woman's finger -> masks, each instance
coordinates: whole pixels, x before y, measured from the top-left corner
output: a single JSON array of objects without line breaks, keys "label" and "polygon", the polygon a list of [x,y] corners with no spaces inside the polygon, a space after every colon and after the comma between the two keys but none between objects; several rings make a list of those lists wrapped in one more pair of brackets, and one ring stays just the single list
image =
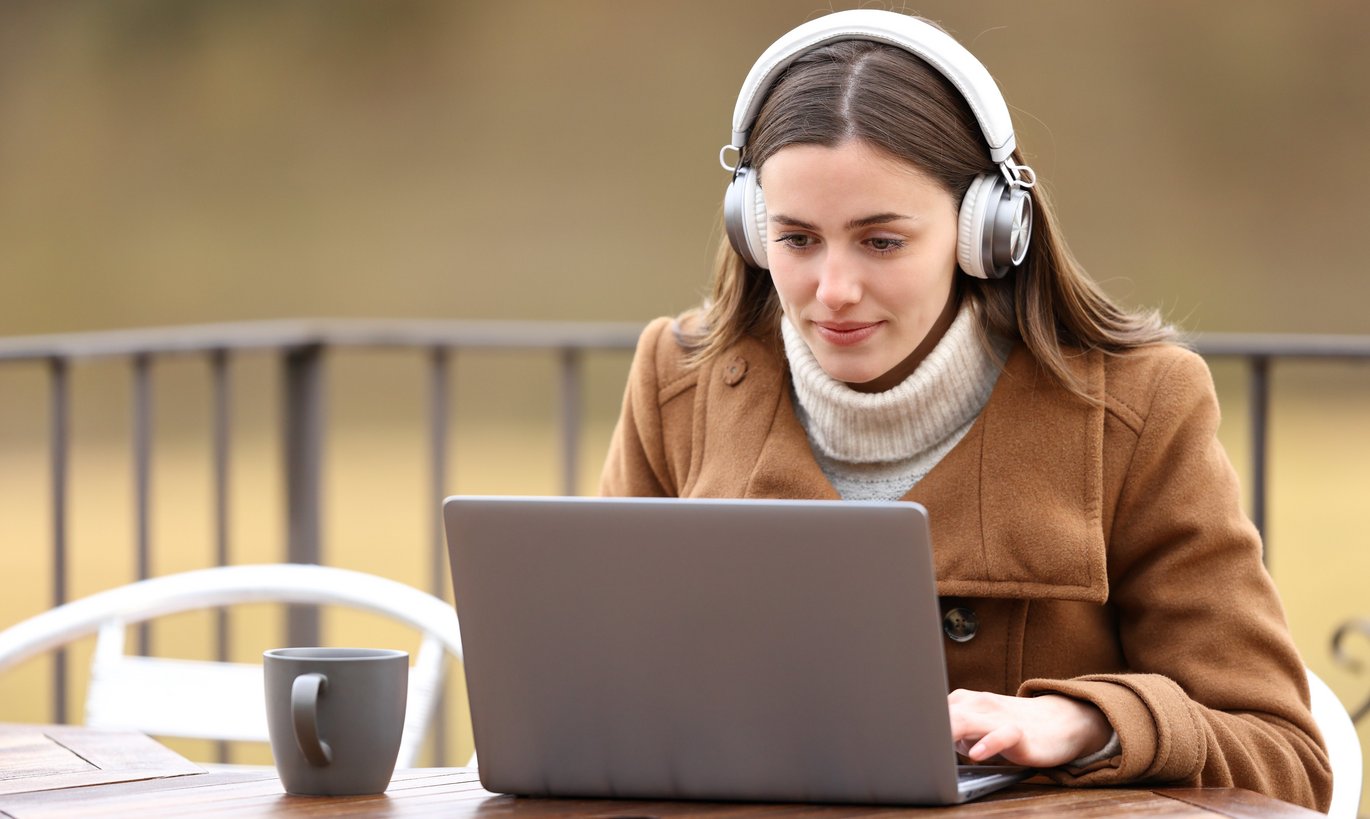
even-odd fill
[{"label": "woman's finger", "polygon": [[953,741],[959,742],[968,740],[972,743],[982,737],[1004,721],[1003,716],[959,705],[951,707],[949,714]]},{"label": "woman's finger", "polygon": [[1015,723],[1005,723],[984,735],[965,755],[975,762],[983,762],[993,757],[1002,755],[1021,744],[1023,737],[1023,730]]}]

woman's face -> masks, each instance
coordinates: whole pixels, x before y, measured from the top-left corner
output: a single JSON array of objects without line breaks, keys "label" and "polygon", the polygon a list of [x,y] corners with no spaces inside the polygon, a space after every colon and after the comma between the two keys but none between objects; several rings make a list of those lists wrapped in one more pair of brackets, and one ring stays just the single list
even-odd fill
[{"label": "woman's face", "polygon": [[859,141],[847,141],[836,147],[798,144],[781,148],[764,163],[761,174],[768,218],[768,258],[771,276],[786,316],[804,339],[827,374],[859,391],[876,392],[893,388],[911,374],[951,322],[953,279],[956,270],[957,204],[950,193],[916,167]]}]

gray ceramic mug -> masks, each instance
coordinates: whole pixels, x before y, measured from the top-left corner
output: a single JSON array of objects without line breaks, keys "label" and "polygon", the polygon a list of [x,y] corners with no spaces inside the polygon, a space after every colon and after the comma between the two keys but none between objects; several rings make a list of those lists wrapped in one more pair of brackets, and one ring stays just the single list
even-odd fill
[{"label": "gray ceramic mug", "polygon": [[275,765],[286,792],[307,795],[344,795],[381,793],[388,787],[396,762],[404,725],[409,664],[407,652],[387,649],[338,648],[281,648],[264,652],[265,695],[270,739]]}]

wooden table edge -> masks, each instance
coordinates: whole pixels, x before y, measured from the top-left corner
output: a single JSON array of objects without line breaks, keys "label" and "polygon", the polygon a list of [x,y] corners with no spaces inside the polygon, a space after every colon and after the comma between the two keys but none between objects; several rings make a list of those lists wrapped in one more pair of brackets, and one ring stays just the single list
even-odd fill
[{"label": "wooden table edge", "polygon": [[1243,788],[1154,788],[1154,793],[1235,819],[1312,819],[1326,819],[1326,815],[1313,810]]}]

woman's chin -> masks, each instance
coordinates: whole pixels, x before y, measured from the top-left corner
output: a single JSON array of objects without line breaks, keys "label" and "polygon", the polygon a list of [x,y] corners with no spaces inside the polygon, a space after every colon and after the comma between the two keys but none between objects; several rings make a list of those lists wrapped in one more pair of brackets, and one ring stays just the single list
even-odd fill
[{"label": "woman's chin", "polygon": [[824,366],[823,370],[831,378],[844,384],[857,391],[871,391],[869,384],[877,380],[883,373],[867,367],[854,367],[846,365],[843,366]]}]

